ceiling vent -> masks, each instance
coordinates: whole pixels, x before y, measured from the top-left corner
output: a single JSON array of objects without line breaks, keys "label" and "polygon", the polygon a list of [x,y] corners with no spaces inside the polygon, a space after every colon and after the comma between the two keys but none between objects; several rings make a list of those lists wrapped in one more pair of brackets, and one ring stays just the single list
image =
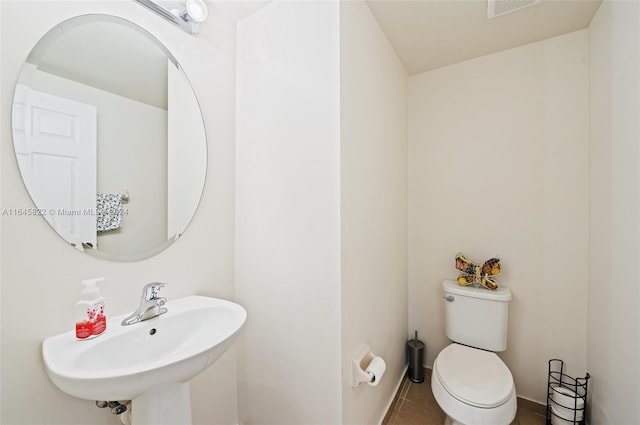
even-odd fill
[{"label": "ceiling vent", "polygon": [[535,5],[541,2],[541,0],[488,0],[488,5],[487,16],[489,19],[492,18],[509,13],[531,6]]}]

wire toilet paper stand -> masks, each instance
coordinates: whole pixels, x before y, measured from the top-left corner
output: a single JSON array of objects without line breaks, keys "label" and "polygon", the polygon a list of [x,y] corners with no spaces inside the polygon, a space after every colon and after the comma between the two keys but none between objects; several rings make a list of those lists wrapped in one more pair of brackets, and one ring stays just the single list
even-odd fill
[{"label": "wire toilet paper stand", "polygon": [[549,360],[547,398],[546,425],[566,425],[585,424],[585,412],[587,400],[588,384],[590,377],[588,372],[584,378],[574,378],[564,373],[564,360],[556,359]]}]

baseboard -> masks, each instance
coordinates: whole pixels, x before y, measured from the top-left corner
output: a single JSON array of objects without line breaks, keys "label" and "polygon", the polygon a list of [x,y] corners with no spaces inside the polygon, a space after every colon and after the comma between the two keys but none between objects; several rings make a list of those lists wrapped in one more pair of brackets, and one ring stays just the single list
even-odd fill
[{"label": "baseboard", "polygon": [[546,416],[547,410],[546,404],[545,404],[519,396],[517,398],[517,403],[518,407],[528,410],[539,415]]},{"label": "baseboard", "polygon": [[395,406],[399,398],[400,394],[400,388],[403,382],[408,370],[408,365],[406,365],[403,370],[399,380],[394,391],[393,396],[387,404],[385,411],[384,409],[385,414],[378,423],[380,425],[388,422],[384,422],[389,418],[386,417],[393,413]]},{"label": "baseboard", "polygon": [[425,373],[425,377],[429,378],[430,379],[432,375],[432,368],[426,367],[426,366],[424,367]]}]

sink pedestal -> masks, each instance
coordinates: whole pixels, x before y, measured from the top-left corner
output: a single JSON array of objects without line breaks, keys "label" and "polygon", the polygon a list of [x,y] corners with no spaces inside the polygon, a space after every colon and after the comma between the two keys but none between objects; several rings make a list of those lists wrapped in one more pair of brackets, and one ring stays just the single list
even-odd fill
[{"label": "sink pedestal", "polygon": [[173,425],[177,424],[186,425],[190,425],[192,420],[191,416],[190,395],[189,382],[185,383],[178,383],[168,384],[158,389],[153,389],[132,400],[131,405],[131,421],[132,425]]}]

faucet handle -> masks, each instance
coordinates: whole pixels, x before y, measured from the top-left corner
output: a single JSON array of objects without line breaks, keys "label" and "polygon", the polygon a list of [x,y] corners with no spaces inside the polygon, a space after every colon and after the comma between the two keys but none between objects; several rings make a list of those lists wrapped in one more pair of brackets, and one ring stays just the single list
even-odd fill
[{"label": "faucet handle", "polygon": [[147,301],[159,298],[159,292],[161,288],[167,285],[166,283],[156,282],[152,282],[145,285],[142,292],[142,300]]}]

